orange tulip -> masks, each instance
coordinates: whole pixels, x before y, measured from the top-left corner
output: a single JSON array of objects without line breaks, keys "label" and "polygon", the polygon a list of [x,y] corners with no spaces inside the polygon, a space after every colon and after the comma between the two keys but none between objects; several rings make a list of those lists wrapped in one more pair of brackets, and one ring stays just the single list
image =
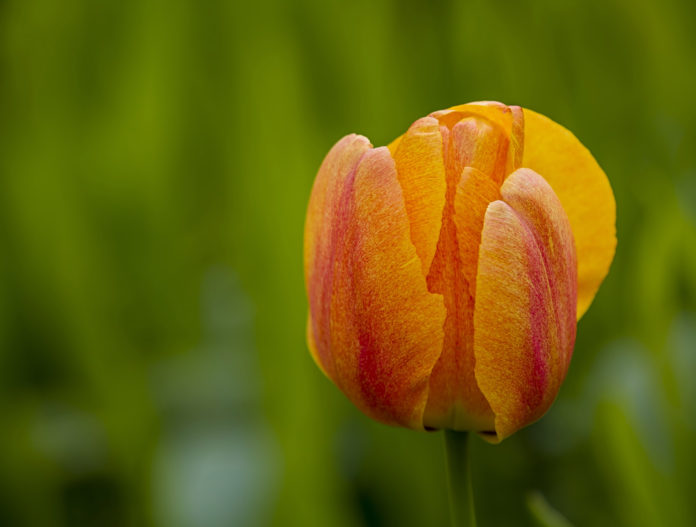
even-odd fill
[{"label": "orange tulip", "polygon": [[418,429],[474,430],[495,443],[543,416],[555,399],[572,357],[577,321],[588,308],[613,259],[615,247],[615,203],[608,179],[588,150],[566,129],[534,111],[492,102],[467,104],[436,112],[416,121],[407,132],[387,147],[374,148],[364,136],[348,135],[332,148],[320,168],[313,187],[306,218],[304,252],[309,312],[307,331],[310,350],[319,367],[364,413],[384,423]]}]

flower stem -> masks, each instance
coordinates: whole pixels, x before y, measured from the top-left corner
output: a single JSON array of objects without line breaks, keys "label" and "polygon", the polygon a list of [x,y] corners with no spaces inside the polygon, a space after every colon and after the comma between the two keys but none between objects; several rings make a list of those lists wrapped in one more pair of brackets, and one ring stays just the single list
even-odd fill
[{"label": "flower stem", "polygon": [[471,466],[469,456],[469,446],[470,436],[469,432],[461,432],[445,430],[445,438],[447,457],[447,469],[452,527],[476,527],[476,523],[471,476]]}]

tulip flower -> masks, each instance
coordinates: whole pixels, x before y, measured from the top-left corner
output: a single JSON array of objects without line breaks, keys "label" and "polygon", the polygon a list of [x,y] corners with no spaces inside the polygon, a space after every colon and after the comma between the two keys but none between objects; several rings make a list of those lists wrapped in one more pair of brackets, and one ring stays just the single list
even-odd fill
[{"label": "tulip flower", "polygon": [[546,117],[525,108],[482,101],[435,112],[414,122],[407,132],[386,147],[374,148],[365,137],[350,134],[339,141],[325,157],[314,183],[306,217],[304,251],[309,312],[307,330],[309,348],[318,366],[364,414],[385,423],[416,429],[442,429],[477,432],[490,442],[497,442],[541,417],[553,402],[566,375],[574,347],[577,320],[584,314],[608,271],[615,249],[615,202],[609,182],[594,158],[572,133]]}]

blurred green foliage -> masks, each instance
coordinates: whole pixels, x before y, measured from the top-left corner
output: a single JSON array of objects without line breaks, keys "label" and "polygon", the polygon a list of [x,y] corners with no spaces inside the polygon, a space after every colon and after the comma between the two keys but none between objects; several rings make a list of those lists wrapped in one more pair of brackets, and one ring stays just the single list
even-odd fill
[{"label": "blurred green foliage", "polygon": [[354,409],[314,366],[304,342],[306,307],[302,274],[302,233],[305,208],[313,178],[325,152],[344,134],[358,131],[380,146],[403,132],[413,120],[439,108],[474,100],[491,99],[532,108],[569,127],[588,146],[608,174],[617,198],[619,246],[612,271],[580,326],[572,368],[556,404],[544,419],[495,447],[475,441],[474,478],[482,526],[536,525],[527,510],[526,496],[539,517],[563,518],[578,526],[696,526],[696,148],[696,4],[690,0],[405,1],[332,0],[176,1],[2,0],[0,12],[0,526],[116,525],[219,526],[291,525],[316,526],[446,525],[448,519],[442,434],[407,432],[373,423]]}]

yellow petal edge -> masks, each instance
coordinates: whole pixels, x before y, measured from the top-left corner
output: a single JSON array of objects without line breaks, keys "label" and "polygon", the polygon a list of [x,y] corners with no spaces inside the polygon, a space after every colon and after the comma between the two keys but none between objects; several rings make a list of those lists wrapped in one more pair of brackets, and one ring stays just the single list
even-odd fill
[{"label": "yellow petal edge", "polygon": [[568,216],[575,240],[578,265],[578,293],[577,316],[578,321],[589,307],[600,285],[607,274],[615,253],[616,243],[616,206],[614,196],[606,175],[587,148],[567,129],[548,118],[531,110],[524,109],[525,141],[522,166],[533,170],[542,176],[550,185],[560,200]]}]

